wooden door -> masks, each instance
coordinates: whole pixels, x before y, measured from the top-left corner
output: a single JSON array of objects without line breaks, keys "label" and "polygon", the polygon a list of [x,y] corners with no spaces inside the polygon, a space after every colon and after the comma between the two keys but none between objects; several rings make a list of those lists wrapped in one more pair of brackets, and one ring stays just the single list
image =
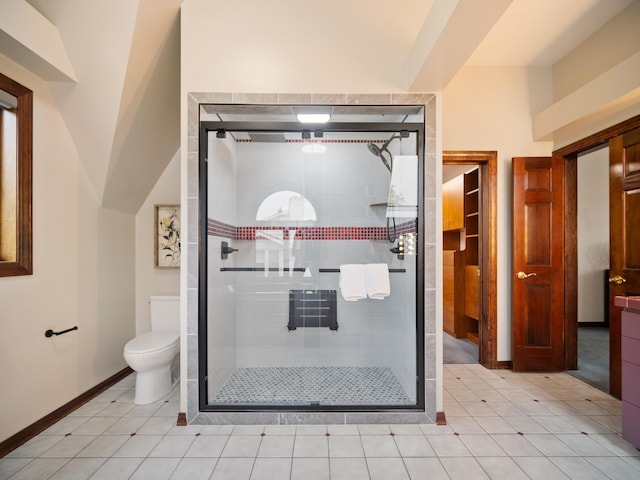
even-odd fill
[{"label": "wooden door", "polygon": [[640,295],[640,128],[612,138],[609,143],[610,167],[610,268],[609,311],[610,333],[610,395],[621,398],[621,333],[620,329],[621,319],[621,308],[614,306],[614,297],[618,295]]},{"label": "wooden door", "polygon": [[560,157],[518,157],[513,159],[513,350],[512,366],[514,371],[564,371],[564,159]]}]

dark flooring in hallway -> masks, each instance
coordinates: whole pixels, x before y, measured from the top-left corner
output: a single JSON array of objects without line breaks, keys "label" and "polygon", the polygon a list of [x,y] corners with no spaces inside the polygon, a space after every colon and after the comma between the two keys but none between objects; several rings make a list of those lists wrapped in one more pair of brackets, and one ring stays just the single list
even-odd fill
[{"label": "dark flooring in hallway", "polygon": [[593,327],[580,327],[578,330],[578,370],[573,370],[567,371],[567,373],[604,392],[609,393],[609,329],[605,327]]},{"label": "dark flooring in hallway", "polygon": [[479,364],[479,352],[478,347],[479,346],[467,339],[458,339],[443,331],[443,364]]}]

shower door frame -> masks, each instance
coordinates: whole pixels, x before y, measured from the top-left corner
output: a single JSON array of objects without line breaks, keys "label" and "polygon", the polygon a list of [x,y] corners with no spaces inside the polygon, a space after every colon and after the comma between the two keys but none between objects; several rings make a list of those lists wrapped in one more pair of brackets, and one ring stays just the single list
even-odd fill
[{"label": "shower door frame", "polygon": [[[313,413],[320,412],[391,412],[422,413],[426,412],[425,389],[425,320],[424,297],[425,237],[424,206],[425,200],[425,122],[400,123],[352,122],[330,122],[322,124],[305,124],[291,122],[199,121],[199,221],[198,328],[198,399],[199,411],[209,413],[274,412],[272,411]],[[309,132],[382,132],[399,133],[403,132],[416,133],[418,157],[418,194],[416,266],[416,403],[409,405],[250,405],[214,405],[207,403],[208,393],[208,213],[208,150],[210,133],[227,132],[233,131],[274,133]]]}]

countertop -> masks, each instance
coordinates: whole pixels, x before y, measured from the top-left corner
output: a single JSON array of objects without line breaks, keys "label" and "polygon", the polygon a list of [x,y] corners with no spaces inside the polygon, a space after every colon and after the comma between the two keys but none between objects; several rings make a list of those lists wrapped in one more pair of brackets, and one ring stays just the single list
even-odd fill
[{"label": "countertop", "polygon": [[628,310],[634,310],[640,312],[640,296],[634,296],[630,297],[624,296],[616,296],[614,300],[614,304],[619,307],[622,307]]}]

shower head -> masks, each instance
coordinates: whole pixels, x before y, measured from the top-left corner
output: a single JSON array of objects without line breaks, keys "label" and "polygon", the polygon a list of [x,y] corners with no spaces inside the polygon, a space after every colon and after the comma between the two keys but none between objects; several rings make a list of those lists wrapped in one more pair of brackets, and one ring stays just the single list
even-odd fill
[{"label": "shower head", "polygon": [[[391,172],[393,165],[393,158],[391,152],[387,148],[390,143],[396,138],[400,138],[400,139],[409,137],[409,132],[406,130],[401,130],[399,134],[394,134],[386,141],[379,147],[373,143],[369,143],[367,146],[370,152],[374,155],[380,157],[386,168]],[[385,151],[389,157],[388,161],[384,156]]]},{"label": "shower head", "polygon": [[[388,140],[384,142],[382,146],[380,147],[373,143],[369,143],[367,146],[370,152],[381,159],[386,168],[391,172],[392,168],[392,156],[391,152],[387,149],[388,145],[396,138],[401,138],[401,135],[393,134]],[[389,155],[389,161],[384,156],[385,151]]]},{"label": "shower head", "polygon": [[369,143],[368,146],[369,151],[374,155],[376,156],[380,156],[382,153],[382,152],[381,148],[376,145],[372,143]]},{"label": "shower head", "polygon": [[370,152],[374,155],[380,158],[383,163],[387,169],[391,172],[391,166],[389,162],[384,156],[384,152],[386,151],[389,155],[390,159],[391,158],[391,154],[385,149],[381,148],[376,145],[370,142],[367,146]]}]

